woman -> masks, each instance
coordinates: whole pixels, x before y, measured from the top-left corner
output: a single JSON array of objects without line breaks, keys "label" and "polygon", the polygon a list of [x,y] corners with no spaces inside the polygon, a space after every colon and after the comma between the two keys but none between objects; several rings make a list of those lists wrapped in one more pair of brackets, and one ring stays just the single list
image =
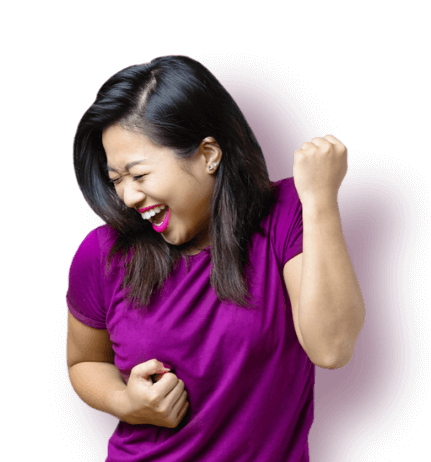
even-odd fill
[{"label": "woman", "polygon": [[80,120],[74,143],[75,171],[80,188],[93,210],[107,223],[87,234],[72,262],[67,300],[69,311],[67,358],[71,383],[80,397],[89,405],[118,417],[120,421],[109,442],[107,461],[309,461],[307,437],[313,420],[313,393],[315,365],[328,368],[341,367],[349,362],[364,318],[362,296],[343,240],[336,195],[347,168],[347,150],[335,137],[316,138],[295,153],[294,177],[270,183],[262,150],[237,105],[212,74],[198,62],[184,56],[167,56],[119,71],[102,86],[95,101]]}]

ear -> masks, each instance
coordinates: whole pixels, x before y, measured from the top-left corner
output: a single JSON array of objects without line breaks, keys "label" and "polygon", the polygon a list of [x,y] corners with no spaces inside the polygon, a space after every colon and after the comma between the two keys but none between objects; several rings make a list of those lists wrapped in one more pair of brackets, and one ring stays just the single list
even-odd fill
[{"label": "ear", "polygon": [[222,152],[220,147],[217,142],[214,138],[209,136],[202,140],[201,145],[200,143],[199,153],[205,157],[205,161],[206,165],[211,166],[214,162],[217,166],[220,164],[222,157]]}]

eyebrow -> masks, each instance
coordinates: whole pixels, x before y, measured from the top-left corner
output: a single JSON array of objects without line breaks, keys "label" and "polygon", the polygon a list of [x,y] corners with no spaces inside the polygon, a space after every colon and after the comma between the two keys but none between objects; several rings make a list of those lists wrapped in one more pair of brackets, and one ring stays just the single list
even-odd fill
[{"label": "eyebrow", "polygon": [[[147,160],[148,159],[142,159],[142,160],[131,162],[126,165],[125,168],[128,171],[134,166],[138,164]],[[108,165],[107,164],[107,168],[109,172],[114,172],[118,173],[117,171]]]}]

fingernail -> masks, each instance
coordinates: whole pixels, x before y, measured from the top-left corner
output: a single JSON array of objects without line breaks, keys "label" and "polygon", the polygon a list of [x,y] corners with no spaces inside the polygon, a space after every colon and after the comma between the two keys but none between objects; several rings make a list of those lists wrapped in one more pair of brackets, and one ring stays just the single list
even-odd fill
[{"label": "fingernail", "polygon": [[173,366],[169,365],[171,364],[163,363],[164,368],[169,370],[173,369]]}]

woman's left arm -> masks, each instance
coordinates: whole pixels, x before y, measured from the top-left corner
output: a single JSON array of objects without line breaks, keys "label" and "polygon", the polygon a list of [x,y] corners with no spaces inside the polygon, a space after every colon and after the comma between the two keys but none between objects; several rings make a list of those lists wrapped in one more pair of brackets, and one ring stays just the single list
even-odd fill
[{"label": "woman's left arm", "polygon": [[[292,306],[296,305],[297,327],[301,333],[303,347],[312,361],[327,368],[341,368],[349,362],[353,354],[354,344],[365,321],[365,307],[358,281],[349,257],[343,234],[337,200],[338,190],[347,170],[347,150],[341,142],[330,134],[322,138],[314,138],[311,143],[305,143],[301,149],[295,152],[294,175],[295,186],[302,203],[303,215],[303,251],[300,265],[296,261],[296,269],[300,268],[300,288],[295,290],[297,300],[291,300]],[[289,260],[286,264],[285,279],[289,274]]]},{"label": "woman's left arm", "polygon": [[299,326],[308,354],[318,359],[326,368],[341,368],[352,359],[355,342],[365,321],[365,307],[358,281],[350,260],[342,232],[341,221],[337,204],[303,208],[303,242],[302,265],[298,315]]}]

